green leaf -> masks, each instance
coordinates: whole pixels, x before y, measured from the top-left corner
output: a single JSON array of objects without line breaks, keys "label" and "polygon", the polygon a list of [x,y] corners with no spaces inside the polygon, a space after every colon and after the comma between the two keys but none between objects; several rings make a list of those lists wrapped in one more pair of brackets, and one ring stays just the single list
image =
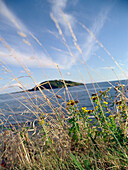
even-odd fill
[{"label": "green leaf", "polygon": [[74,130],[74,126],[72,126],[69,130],[69,136]]},{"label": "green leaf", "polygon": [[79,131],[79,125],[80,124],[76,123],[77,130]]},{"label": "green leaf", "polygon": [[70,152],[70,154],[74,162],[79,170],[84,170],[81,165],[80,163],[74,155]]},{"label": "green leaf", "polygon": [[76,119],[72,118],[67,121],[70,123],[71,123],[75,121],[75,120]]},{"label": "green leaf", "polygon": [[74,140],[78,142],[78,134],[77,136],[76,132],[74,132],[73,137]]},{"label": "green leaf", "polygon": [[89,160],[84,160],[84,164],[87,170],[90,170],[90,164]]}]

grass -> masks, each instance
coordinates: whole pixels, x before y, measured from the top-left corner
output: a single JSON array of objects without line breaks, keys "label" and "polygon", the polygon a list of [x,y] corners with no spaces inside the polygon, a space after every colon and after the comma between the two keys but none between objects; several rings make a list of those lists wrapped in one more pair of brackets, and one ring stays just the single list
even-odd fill
[{"label": "grass", "polygon": [[[79,101],[74,101],[64,81],[61,71],[57,65],[58,72],[63,80],[65,86],[64,97],[58,95],[59,89],[55,93],[53,89],[47,91],[52,95],[49,98],[42,89],[37,85],[25,66],[20,63],[28,75],[39,89],[41,96],[36,96],[36,93],[30,92],[26,89],[19,79],[12,74],[13,79],[20,83],[23,90],[27,97],[22,96],[27,104],[25,104],[17,99],[24,108],[36,117],[33,122],[29,122],[29,117],[26,116],[27,122],[21,124],[14,118],[16,122],[14,125],[9,122],[9,126],[5,126],[1,119],[0,148],[1,169],[16,169],[20,170],[31,169],[81,169],[79,170],[86,169],[120,169],[128,169],[128,116],[127,95],[126,97],[127,87],[119,83],[118,85],[113,87],[115,90],[115,95],[111,97],[111,88],[109,88],[104,91],[96,91],[95,84],[92,84],[96,93],[91,95],[85,83],[85,87],[88,93],[91,102],[93,106],[92,111],[85,107],[78,107]],[[71,57],[75,57],[68,46],[61,29],[55,18],[51,16],[59,32],[63,42]],[[76,38],[70,25],[65,19],[70,31],[75,46],[83,58],[82,51],[77,43]],[[81,25],[85,30],[89,32],[96,41],[106,52],[118,66],[119,66],[115,59],[111,55],[89,30],[83,25]],[[93,79],[89,71],[89,66],[84,61],[77,59],[82,64],[83,64],[91,79]],[[47,104],[51,110],[51,113],[46,114],[47,110],[43,107]],[[5,63],[1,62],[4,68],[7,72],[10,72]],[[4,40],[0,40],[5,44],[6,48],[11,49]],[[39,45],[41,43],[34,37]],[[90,115],[95,118],[91,120]],[[57,107],[53,104],[52,104],[53,100]],[[44,108],[45,112],[41,109]],[[113,85],[109,82],[111,86]]]},{"label": "grass", "polygon": [[[2,163],[1,164],[3,168],[18,169],[128,169],[128,137],[127,114],[128,107],[127,104],[127,99],[125,94],[127,90],[124,85],[118,85],[115,89],[115,97],[113,100],[111,97],[110,88],[92,95],[91,99],[94,104],[94,109],[89,111],[86,107],[78,108],[78,101],[71,100],[66,103],[65,112],[61,104],[59,108],[59,111],[55,111],[47,116],[47,119],[42,113],[40,116],[36,125],[29,125],[21,124],[23,125],[15,130],[15,127],[4,131],[1,134],[1,159]],[[94,116],[96,118],[92,121],[90,116]],[[57,100],[62,100],[60,95]],[[68,115],[67,119],[64,114]]]}]

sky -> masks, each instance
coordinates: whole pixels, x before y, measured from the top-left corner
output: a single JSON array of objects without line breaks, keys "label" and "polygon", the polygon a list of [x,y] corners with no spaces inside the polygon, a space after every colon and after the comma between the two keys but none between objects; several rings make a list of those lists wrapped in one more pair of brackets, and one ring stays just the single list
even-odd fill
[{"label": "sky", "polygon": [[57,79],[62,79],[62,77],[66,80],[88,83],[92,82],[107,81],[119,79],[128,79],[128,69],[127,67],[128,61],[128,1],[126,0],[50,0],[0,0],[0,80],[0,94],[4,91],[14,91],[22,87],[31,88],[36,84],[46,80]]}]

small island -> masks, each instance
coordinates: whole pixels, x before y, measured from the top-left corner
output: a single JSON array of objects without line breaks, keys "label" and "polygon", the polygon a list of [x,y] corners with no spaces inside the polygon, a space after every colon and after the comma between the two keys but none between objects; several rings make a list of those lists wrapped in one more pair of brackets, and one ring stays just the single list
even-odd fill
[{"label": "small island", "polygon": [[65,87],[64,83],[65,81],[65,83],[67,87],[71,87],[76,86],[83,85],[83,83],[73,82],[75,81],[64,80],[64,81],[63,83],[63,80],[48,80],[50,81],[45,81],[40,83],[39,85],[34,87],[34,88],[27,90],[30,91],[36,91],[40,89],[42,90],[47,89],[51,89],[52,87],[52,89]]}]

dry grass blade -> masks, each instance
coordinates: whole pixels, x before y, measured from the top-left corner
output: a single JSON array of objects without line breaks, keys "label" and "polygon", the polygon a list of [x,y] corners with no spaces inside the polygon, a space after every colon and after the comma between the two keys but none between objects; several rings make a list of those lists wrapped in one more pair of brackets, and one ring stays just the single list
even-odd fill
[{"label": "dry grass blade", "polygon": [[[0,105],[0,155],[1,167],[4,169],[35,169],[33,170],[40,169],[81,169],[79,170],[88,169],[128,169],[128,159],[128,111],[127,86],[121,84],[121,80],[116,87],[112,82],[108,82],[107,87],[103,82],[103,87],[100,86],[100,83],[96,83],[90,71],[92,71],[104,79],[106,79],[86,63],[83,51],[79,44],[75,33],[65,15],[61,13],[70,34],[73,47],[70,47],[68,40],[65,36],[64,31],[62,31],[60,22],[51,14],[51,17],[58,31],[58,36],[55,32],[50,31],[66,48],[66,50],[54,47],[58,51],[71,57],[76,61],[75,65],[78,73],[84,83],[83,85],[78,88],[73,88],[65,81],[64,76],[59,65],[51,61],[56,69],[57,74],[61,77],[61,80],[57,80],[57,82],[61,82],[62,86],[58,85],[59,89],[53,89],[57,86],[52,85],[38,57],[36,57],[40,67],[41,73],[47,81],[41,83],[37,83],[27,67],[17,56],[15,51],[2,37],[0,40],[5,49],[11,52],[12,56],[19,64],[25,72],[26,76],[18,76],[16,77],[6,64],[5,62],[1,61],[0,65],[3,72],[12,77],[8,84],[9,86],[13,82],[17,82],[22,91],[15,93],[6,93],[2,99]],[[88,32],[96,42],[111,58],[127,78],[127,75],[107,49],[99,42],[94,34],[84,25],[79,22],[77,23]],[[19,30],[18,34],[23,38],[23,42],[34,52],[31,41],[28,37],[15,21],[12,21]],[[50,59],[51,57],[38,38],[31,33],[29,35]],[[28,90],[22,81],[22,80],[29,77],[34,84],[35,88]],[[92,84],[86,84],[78,66],[82,67],[88,75]],[[74,48],[80,56],[74,55],[72,50]],[[83,101],[78,100],[80,96]],[[2,90],[6,89],[6,85]],[[115,74],[117,79],[119,77]],[[107,88],[108,85],[112,86]]]}]

